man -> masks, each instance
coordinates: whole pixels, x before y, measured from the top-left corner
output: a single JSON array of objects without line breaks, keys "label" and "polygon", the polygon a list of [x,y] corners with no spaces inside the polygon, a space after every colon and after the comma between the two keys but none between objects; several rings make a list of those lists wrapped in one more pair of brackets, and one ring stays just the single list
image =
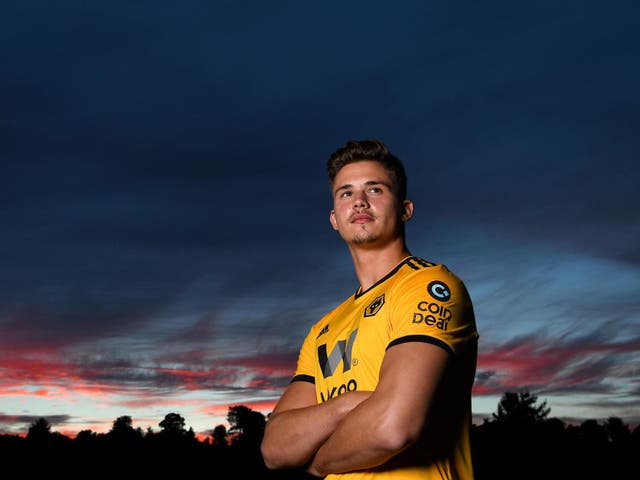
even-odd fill
[{"label": "man", "polygon": [[478,336],[471,301],[463,282],[443,265],[429,262],[412,255],[406,245],[404,223],[413,218],[414,204],[406,198],[407,181],[403,165],[380,140],[349,141],[330,156],[327,165],[333,199],[330,222],[346,243],[352,258],[359,286],[356,292],[312,326],[301,347],[295,375],[275,407],[267,423],[261,453],[269,469],[303,467],[312,475],[332,479],[473,479],[470,446],[471,392],[476,366]]}]

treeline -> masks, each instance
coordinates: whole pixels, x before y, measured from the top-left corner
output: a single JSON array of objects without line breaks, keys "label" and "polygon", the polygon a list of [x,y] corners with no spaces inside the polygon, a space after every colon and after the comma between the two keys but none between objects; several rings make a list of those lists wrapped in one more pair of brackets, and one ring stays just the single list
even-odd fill
[{"label": "treeline", "polygon": [[491,419],[473,427],[471,442],[476,480],[515,479],[562,479],[566,480],[581,479],[615,480],[640,478],[637,458],[640,453],[640,425],[631,430],[620,418],[610,417],[602,423],[590,418],[579,425],[568,425],[560,419],[549,417],[550,410],[545,402],[539,403],[536,395],[525,392],[517,393],[507,392],[502,397]]},{"label": "treeline", "polygon": [[[25,436],[0,435],[0,459],[7,470],[31,479],[46,475],[61,474],[68,478],[120,476],[124,478],[177,475],[181,478],[204,474],[210,479],[248,478],[254,480],[308,480],[312,478],[301,470],[267,471],[261,458],[260,445],[267,419],[263,414],[242,405],[229,407],[227,418],[229,429],[218,424],[205,440],[198,439],[192,428],[185,429],[185,420],[179,413],[169,413],[159,424],[160,430],[134,428],[131,417],[121,416],[115,420],[109,433],[99,434],[85,429],[72,438],[53,431],[46,418],[40,418],[30,426]],[[640,452],[640,426],[632,430],[617,417],[611,417],[602,423],[590,419],[579,425],[568,425],[556,418],[549,418],[550,409],[529,392],[507,392],[501,399],[496,412],[482,424],[473,426],[471,442],[476,480],[515,479],[640,478],[635,460]]]}]

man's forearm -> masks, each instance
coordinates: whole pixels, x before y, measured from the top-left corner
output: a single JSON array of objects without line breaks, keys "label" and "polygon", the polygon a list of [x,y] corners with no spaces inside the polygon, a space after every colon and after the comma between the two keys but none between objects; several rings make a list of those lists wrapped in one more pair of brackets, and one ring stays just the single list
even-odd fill
[{"label": "man's forearm", "polygon": [[341,473],[350,471],[367,469],[379,466],[409,446],[408,439],[395,434],[396,428],[385,421],[385,411],[389,412],[383,405],[364,402],[354,410],[342,418],[335,430],[319,448],[307,468],[308,473],[316,476],[323,477],[330,473]]},{"label": "man's forearm", "polygon": [[307,465],[311,459],[321,445],[326,441],[337,426],[341,419],[361,402],[370,395],[370,392],[350,392],[320,404],[287,410],[273,414],[268,420],[262,445],[262,453],[266,466],[271,469],[280,468],[292,468]]}]

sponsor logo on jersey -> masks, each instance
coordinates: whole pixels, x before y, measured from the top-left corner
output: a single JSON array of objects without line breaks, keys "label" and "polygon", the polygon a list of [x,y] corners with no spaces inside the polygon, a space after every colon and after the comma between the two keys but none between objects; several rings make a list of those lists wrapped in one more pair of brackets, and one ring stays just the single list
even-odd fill
[{"label": "sponsor logo on jersey", "polygon": [[434,326],[441,330],[446,331],[449,323],[452,317],[452,312],[444,306],[434,302],[420,301],[416,306],[418,312],[414,312],[412,323],[424,323],[428,326]]},{"label": "sponsor logo on jersey", "polygon": [[384,294],[383,294],[374,299],[372,303],[367,306],[364,311],[364,317],[368,317],[376,315],[381,308],[384,304],[385,298]]},{"label": "sponsor logo on jersey", "polygon": [[430,282],[427,286],[427,291],[434,299],[445,302],[451,299],[451,292],[448,286],[442,281],[437,280]]},{"label": "sponsor logo on jersey", "polygon": [[344,373],[350,370],[352,362],[352,351],[358,329],[354,329],[347,340],[338,340],[329,354],[327,352],[327,344],[320,345],[317,349],[317,356],[322,373],[324,378],[332,376],[341,362],[343,364],[342,368]]},{"label": "sponsor logo on jersey", "polygon": [[338,387],[334,386],[331,390],[327,390],[326,395],[322,392],[320,392],[321,400],[322,403],[332,398],[337,395],[340,395],[349,391],[357,391],[357,383],[355,379],[351,379],[344,383]]},{"label": "sponsor logo on jersey", "polygon": [[[356,329],[349,334],[348,340],[341,340],[337,341],[331,352],[327,355],[327,344],[320,345],[317,350],[319,365],[324,378],[331,377],[336,371],[340,363],[342,363],[342,369],[343,373],[349,371],[352,365],[352,352],[358,330]],[[348,391],[357,391],[357,383],[355,379],[351,379],[340,385],[327,390],[325,395],[322,391],[320,394],[322,402]]]}]

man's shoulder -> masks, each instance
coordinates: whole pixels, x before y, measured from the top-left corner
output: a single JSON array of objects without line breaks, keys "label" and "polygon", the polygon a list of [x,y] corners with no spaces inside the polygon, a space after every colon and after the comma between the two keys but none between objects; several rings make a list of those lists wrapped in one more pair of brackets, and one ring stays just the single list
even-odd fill
[{"label": "man's shoulder", "polygon": [[461,278],[446,265],[447,264],[430,261],[420,257],[409,257],[403,264],[402,273],[403,271],[404,276],[419,277],[424,277],[447,278],[452,280],[461,281]]},{"label": "man's shoulder", "polygon": [[466,289],[463,280],[445,264],[429,261],[419,257],[411,257],[405,262],[395,283],[394,288],[406,289],[410,285],[416,284],[423,285],[444,285],[457,289]]}]

